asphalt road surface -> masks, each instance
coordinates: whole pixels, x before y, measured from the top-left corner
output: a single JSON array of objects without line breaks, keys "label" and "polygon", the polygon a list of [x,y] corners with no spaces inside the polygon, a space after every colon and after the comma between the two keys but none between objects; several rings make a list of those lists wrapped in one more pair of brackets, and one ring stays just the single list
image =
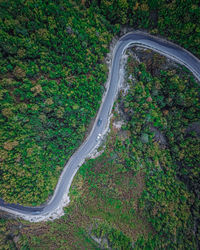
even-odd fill
[{"label": "asphalt road surface", "polygon": [[37,221],[37,218],[44,220],[48,219],[60,206],[64,206],[63,199],[68,195],[70,186],[74,176],[84,160],[98,144],[101,139],[101,135],[105,133],[105,131],[108,126],[109,117],[118,91],[118,86],[120,74],[120,60],[125,50],[129,47],[136,45],[151,49],[170,58],[179,63],[186,66],[195,76],[200,81],[200,61],[189,52],[178,46],[165,40],[158,38],[142,32],[133,32],[127,34],[120,38],[115,47],[113,52],[112,63],[109,75],[109,84],[106,92],[102,100],[102,103],[97,115],[94,125],[88,137],[76,152],[71,157],[67,164],[66,164],[57,184],[54,194],[50,201],[45,206],[32,207],[28,207],[17,204],[9,204],[0,199],[0,209],[8,212],[13,215],[25,218],[33,221]]}]

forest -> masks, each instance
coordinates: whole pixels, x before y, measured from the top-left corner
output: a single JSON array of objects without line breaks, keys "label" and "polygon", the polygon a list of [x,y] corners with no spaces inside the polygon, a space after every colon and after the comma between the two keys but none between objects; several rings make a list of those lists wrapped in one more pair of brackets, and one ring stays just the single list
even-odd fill
[{"label": "forest", "polygon": [[[171,40],[187,49],[193,53],[200,57],[200,21],[199,0],[139,0],[141,1],[133,0],[86,0],[85,5],[89,8],[95,10],[95,12],[99,10],[102,15],[113,24],[127,25],[134,29],[140,29],[145,30],[153,34],[165,37],[169,40]],[[79,3],[82,2],[78,0],[75,2]]]},{"label": "forest", "polygon": [[[1,124],[0,137],[0,156],[1,160],[0,195],[5,201],[29,205],[36,205],[45,202],[54,189],[62,169],[71,155],[77,148],[83,139],[90,120],[96,114],[104,89],[103,85],[106,80],[106,73],[107,69],[103,61],[103,56],[108,50],[108,45],[112,37],[107,26],[102,24],[98,15],[92,19],[93,13],[89,10],[81,13],[72,3],[66,1],[62,4],[57,5],[53,2],[33,1],[27,1],[25,5],[20,1],[1,1],[0,6],[1,13],[0,18],[0,89],[1,107],[0,120]],[[110,26],[114,31],[116,27]]]},{"label": "forest", "polygon": [[[200,88],[199,83],[195,82],[194,78],[188,75],[188,71],[181,68],[176,68],[168,65],[168,71],[164,70],[167,64],[166,60],[154,54],[151,63],[147,60],[139,65],[130,61],[128,67],[128,71],[136,77],[137,81],[133,86],[126,98],[124,105],[131,109],[129,120],[129,128],[132,133],[130,146],[132,151],[131,158],[136,161],[139,169],[144,167],[145,177],[145,188],[140,199],[140,205],[149,221],[153,226],[157,233],[151,240],[151,246],[153,249],[158,248],[167,248],[196,249],[198,245],[199,235],[200,229],[198,225],[200,204],[199,201],[199,174],[200,154],[199,150],[200,146],[199,130],[200,110]],[[147,54],[152,52],[145,51]],[[132,168],[135,169],[135,163]]]},{"label": "forest", "polygon": [[[71,1],[11,0],[7,1],[1,0],[0,5],[0,102],[1,106],[0,119],[0,197],[9,202],[35,206],[46,202],[52,194],[64,165],[86,136],[100,104],[108,71],[104,58],[109,51],[109,45],[114,37],[118,39],[124,30],[142,30],[172,41],[200,57],[200,6],[197,0],[176,0],[172,1],[160,0],[117,0]],[[145,51],[134,49],[128,52],[129,56],[126,68],[126,82],[129,87],[128,93],[120,92],[113,111],[114,117],[111,123],[111,131],[104,143],[104,152],[96,159],[89,160],[80,168],[73,182],[70,193],[71,204],[65,208],[65,215],[57,221],[32,224],[19,219],[13,219],[4,213],[0,213],[0,249],[99,249],[111,247],[113,249],[177,249],[198,249],[200,236],[199,197],[200,134],[199,130],[200,110],[200,90],[199,85],[189,71],[148,50]],[[123,119],[123,125],[119,130],[114,124]],[[133,53],[140,57],[140,62],[134,60]]]}]

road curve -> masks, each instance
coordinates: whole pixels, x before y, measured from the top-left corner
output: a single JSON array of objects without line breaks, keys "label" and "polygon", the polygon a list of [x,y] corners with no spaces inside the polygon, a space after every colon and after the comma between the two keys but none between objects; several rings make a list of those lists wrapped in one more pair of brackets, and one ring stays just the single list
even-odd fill
[{"label": "road curve", "polygon": [[69,189],[73,179],[77,171],[88,155],[98,146],[99,142],[96,137],[100,134],[104,134],[109,124],[109,118],[115,99],[117,95],[120,72],[120,60],[125,50],[129,47],[136,45],[151,49],[185,66],[193,73],[196,78],[200,81],[200,60],[184,49],[172,43],[140,31],[128,33],[126,35],[122,36],[116,44],[113,52],[111,69],[110,69],[108,81],[108,87],[103,97],[102,102],[92,129],[88,137],[76,152],[71,157],[65,166],[58,182],[52,198],[46,205],[35,207],[28,207],[17,204],[6,203],[3,199],[0,199],[0,209],[8,212],[16,216],[21,217],[30,221],[40,221],[54,218],[54,214],[58,211],[62,210],[64,205],[66,205],[66,201],[68,197]]}]

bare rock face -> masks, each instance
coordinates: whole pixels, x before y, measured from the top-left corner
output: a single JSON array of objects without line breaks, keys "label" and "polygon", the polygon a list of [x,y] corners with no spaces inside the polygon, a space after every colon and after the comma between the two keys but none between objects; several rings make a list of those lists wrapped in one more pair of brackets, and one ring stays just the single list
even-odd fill
[{"label": "bare rock face", "polygon": [[148,134],[144,133],[141,135],[141,139],[142,143],[148,143],[149,142],[149,138]]},{"label": "bare rock face", "polygon": [[158,142],[160,145],[165,146],[167,145],[167,141],[165,136],[164,136],[160,130],[155,127],[151,126],[150,129],[150,131],[155,133],[154,138],[154,140]]},{"label": "bare rock face", "polygon": [[69,34],[73,34],[74,33],[71,27],[69,25],[66,29],[66,32]]},{"label": "bare rock face", "polygon": [[16,244],[20,239],[20,235],[16,235],[13,237],[13,240]]},{"label": "bare rock face", "polygon": [[200,121],[196,121],[198,122],[195,122],[189,125],[187,128],[185,132],[186,135],[191,133],[194,132],[195,132],[198,137],[200,137]]}]

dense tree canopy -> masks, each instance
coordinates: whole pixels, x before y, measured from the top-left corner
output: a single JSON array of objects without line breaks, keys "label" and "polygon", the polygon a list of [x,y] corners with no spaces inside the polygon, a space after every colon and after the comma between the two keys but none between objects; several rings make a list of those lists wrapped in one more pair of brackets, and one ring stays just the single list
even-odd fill
[{"label": "dense tree canopy", "polygon": [[173,1],[159,0],[100,0],[90,1],[90,0],[86,1],[86,6],[89,6],[96,11],[101,11],[99,12],[107,18],[113,24],[120,24],[124,25],[127,24],[131,27],[135,29],[140,29],[147,30],[155,34],[161,35],[175,42],[188,49],[199,57],[200,57],[200,8],[198,0],[175,0]]},{"label": "dense tree canopy", "polygon": [[91,12],[90,10],[80,11],[78,7],[68,1],[25,1],[1,1],[0,6],[0,88],[1,110],[0,116],[1,128],[0,159],[1,157],[0,196],[7,201],[34,205],[45,201],[55,187],[59,175],[64,165],[74,150],[79,146],[91,118],[96,114],[103,90],[103,84],[106,79],[106,68],[103,62],[103,58],[108,49],[108,44],[113,36],[108,31],[112,26],[102,24],[100,16]]},{"label": "dense tree canopy", "polygon": [[[107,77],[107,69],[103,60],[113,36],[123,33],[121,27],[144,30],[171,40],[200,57],[200,8],[198,0],[176,0],[172,1],[158,0],[74,0],[49,1],[35,0],[0,0],[0,7],[0,195],[5,201],[29,205],[38,205],[47,200],[52,193],[65,163],[80,144],[88,130],[88,126],[98,109]],[[87,161],[78,172],[71,189],[71,203],[65,210],[67,214],[59,220],[49,223],[43,223],[31,226],[24,222],[4,219],[0,219],[0,248],[40,249],[38,248],[94,249],[99,245],[95,243],[95,237],[102,239],[104,246],[119,249],[198,249],[200,228],[199,212],[200,208],[199,164],[200,158],[200,106],[199,85],[188,71],[147,50],[143,54],[134,49],[130,54],[138,54],[134,58],[140,58],[141,63],[129,57],[127,67],[127,93],[121,91],[117,102],[110,134],[103,153],[99,158]],[[119,119],[123,120],[121,128],[112,125]]]}]

